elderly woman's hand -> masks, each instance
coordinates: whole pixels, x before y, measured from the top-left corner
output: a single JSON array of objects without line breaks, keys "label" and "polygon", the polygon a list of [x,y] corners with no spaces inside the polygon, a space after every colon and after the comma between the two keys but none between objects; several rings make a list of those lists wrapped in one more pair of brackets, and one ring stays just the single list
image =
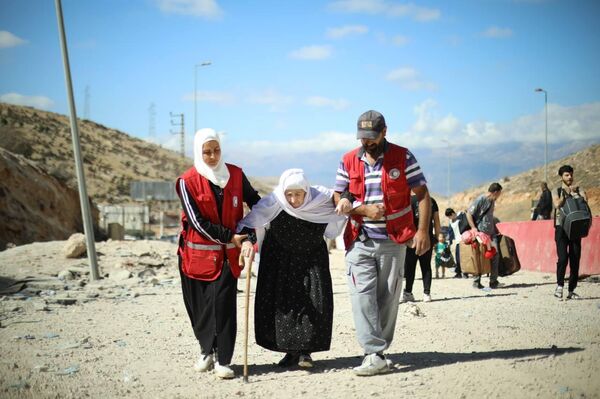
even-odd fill
[{"label": "elderly woman's hand", "polygon": [[342,198],[338,203],[335,210],[336,214],[341,216],[342,215],[347,215],[351,210],[352,212],[352,205],[348,199],[344,198]]}]

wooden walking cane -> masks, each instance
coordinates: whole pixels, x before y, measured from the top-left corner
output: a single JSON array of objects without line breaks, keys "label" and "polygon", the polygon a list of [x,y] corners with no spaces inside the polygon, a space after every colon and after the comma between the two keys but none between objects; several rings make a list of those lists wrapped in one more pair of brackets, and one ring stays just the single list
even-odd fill
[{"label": "wooden walking cane", "polygon": [[249,314],[250,292],[251,287],[252,265],[252,259],[249,257],[244,257],[240,253],[240,264],[243,257],[243,263],[246,274],[246,279],[245,302],[245,320],[244,343],[244,358],[243,379],[246,384],[248,381],[248,350],[249,318]]}]

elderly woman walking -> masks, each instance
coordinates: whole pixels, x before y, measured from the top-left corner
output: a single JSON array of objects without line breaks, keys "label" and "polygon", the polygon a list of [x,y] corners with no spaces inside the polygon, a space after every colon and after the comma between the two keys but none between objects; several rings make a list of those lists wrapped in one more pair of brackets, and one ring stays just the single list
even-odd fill
[{"label": "elderly woman walking", "polygon": [[323,237],[334,238],[340,233],[344,225],[345,217],[336,215],[332,197],[333,191],[321,186],[310,186],[301,169],[289,169],[283,173],[274,192],[260,200],[240,223],[237,228],[255,228],[260,248],[260,259],[255,302],[255,335],[257,343],[266,349],[287,353],[278,363],[282,367],[298,366],[308,368],[314,366],[310,353],[330,350],[333,310],[333,298],[327,246]]}]

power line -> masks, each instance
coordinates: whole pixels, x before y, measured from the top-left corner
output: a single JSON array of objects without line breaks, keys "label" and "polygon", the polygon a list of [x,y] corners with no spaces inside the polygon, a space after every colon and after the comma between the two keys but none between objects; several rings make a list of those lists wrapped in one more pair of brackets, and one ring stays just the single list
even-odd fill
[{"label": "power line", "polygon": [[[171,123],[172,126],[179,126],[180,130],[179,132],[171,130],[171,134],[180,134],[180,149],[181,157],[185,159],[185,132],[184,115],[183,113],[179,114],[174,114],[170,111]],[[177,122],[177,118],[179,121]]]}]

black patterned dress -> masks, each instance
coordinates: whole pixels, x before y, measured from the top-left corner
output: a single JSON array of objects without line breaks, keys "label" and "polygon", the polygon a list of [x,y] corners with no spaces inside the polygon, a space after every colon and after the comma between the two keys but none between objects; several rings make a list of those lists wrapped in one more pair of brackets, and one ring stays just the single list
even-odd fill
[{"label": "black patterned dress", "polygon": [[261,250],[255,302],[255,335],[257,343],[266,349],[283,352],[304,352],[309,353],[330,350],[333,314],[333,295],[327,247],[323,237],[326,224],[313,223],[296,218],[281,210],[279,215],[274,219],[266,233]]}]

